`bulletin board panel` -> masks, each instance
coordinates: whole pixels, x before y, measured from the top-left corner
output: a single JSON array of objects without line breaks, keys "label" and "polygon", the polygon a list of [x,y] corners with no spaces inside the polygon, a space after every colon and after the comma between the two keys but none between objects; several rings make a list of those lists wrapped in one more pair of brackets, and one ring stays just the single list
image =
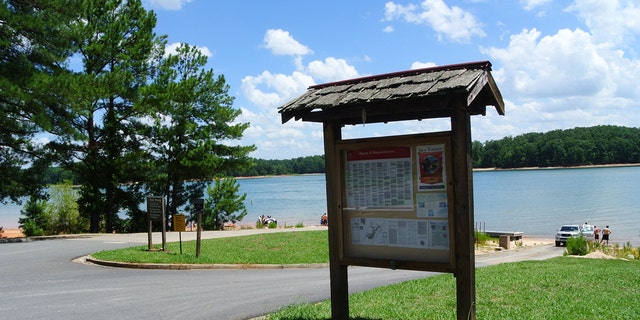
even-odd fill
[{"label": "bulletin board panel", "polygon": [[454,263],[453,197],[452,193],[450,156],[451,138],[449,132],[340,141],[336,146],[341,158],[342,203],[341,220],[341,264],[430,271],[452,272]]}]

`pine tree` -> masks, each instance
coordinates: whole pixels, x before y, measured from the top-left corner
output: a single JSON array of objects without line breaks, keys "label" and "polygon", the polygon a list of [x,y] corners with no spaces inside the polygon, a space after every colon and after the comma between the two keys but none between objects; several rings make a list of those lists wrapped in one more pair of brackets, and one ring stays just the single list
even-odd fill
[{"label": "pine tree", "polygon": [[212,179],[226,171],[247,164],[247,154],[256,148],[252,146],[232,146],[230,141],[241,138],[243,131],[248,127],[249,123],[233,123],[241,111],[233,108],[233,98],[227,94],[229,89],[223,76],[215,77],[212,70],[205,70],[207,59],[197,48],[183,44],[178,48],[177,53],[166,56],[159,64],[157,76],[152,84],[144,89],[144,104],[147,108],[150,125],[146,128],[146,148],[155,158],[154,164],[155,174],[149,181],[151,190],[158,195],[166,194],[168,215],[176,214],[180,208],[184,208],[195,199],[202,197],[207,180]]},{"label": "pine tree", "polygon": [[41,169],[48,166],[42,147],[32,142],[33,136],[44,128],[49,129],[60,125],[65,121],[60,121],[62,106],[56,93],[62,80],[67,72],[64,63],[71,54],[68,23],[73,16],[73,7],[66,0],[32,1],[5,0],[0,3],[0,170],[3,176],[0,182],[0,203],[8,200],[19,202],[20,197],[36,194],[41,187],[37,178]]},{"label": "pine tree", "polygon": [[90,217],[90,231],[97,232],[104,230],[111,233],[117,223],[117,212],[127,204],[133,204],[131,197],[140,198],[136,184],[130,184],[131,190],[123,190],[118,184],[136,179],[132,175],[140,171],[135,167],[141,146],[133,124],[139,113],[134,104],[138,98],[139,90],[149,78],[151,70],[149,62],[164,44],[163,38],[155,35],[153,31],[156,21],[155,13],[145,11],[140,0],[85,0],[76,2],[81,11],[73,25],[75,48],[82,60],[82,70],[69,79],[69,87],[65,94],[69,106],[70,126],[66,131],[57,132],[58,138],[49,146],[57,151],[58,161],[64,166],[77,172],[83,181],[79,200],[81,216]]},{"label": "pine tree", "polygon": [[224,224],[228,222],[235,223],[242,220],[247,214],[246,206],[243,204],[246,198],[246,194],[239,195],[239,185],[235,179],[227,177],[227,178],[216,180],[214,185],[208,186],[207,191],[208,198],[205,201],[203,216],[203,228],[209,230],[220,230],[224,229]]}]

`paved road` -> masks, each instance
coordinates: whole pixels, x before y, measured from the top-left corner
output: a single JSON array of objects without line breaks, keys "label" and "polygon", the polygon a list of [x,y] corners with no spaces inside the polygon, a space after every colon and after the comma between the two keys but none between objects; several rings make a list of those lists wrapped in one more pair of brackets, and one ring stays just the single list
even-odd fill
[{"label": "paved road", "polygon": [[[144,244],[147,240],[147,234],[132,235],[103,235],[78,238],[0,244],[0,293],[0,319],[175,319],[179,318],[198,319],[246,319],[271,312],[285,305],[323,300],[330,298],[328,268],[256,270],[145,270],[103,267],[72,262],[73,259],[93,252]],[[349,269],[350,292],[360,291],[383,285],[429,276],[434,273],[354,267]],[[477,266],[527,259],[544,259],[562,254],[562,249],[547,246],[528,249],[518,253],[503,252],[478,256]],[[209,238],[233,235],[228,231],[203,233],[203,238]],[[183,233],[183,242],[195,237],[194,233]],[[177,233],[168,233],[168,241],[177,240]],[[154,242],[160,242],[160,235],[154,235]],[[239,235],[251,231],[239,231]]]}]

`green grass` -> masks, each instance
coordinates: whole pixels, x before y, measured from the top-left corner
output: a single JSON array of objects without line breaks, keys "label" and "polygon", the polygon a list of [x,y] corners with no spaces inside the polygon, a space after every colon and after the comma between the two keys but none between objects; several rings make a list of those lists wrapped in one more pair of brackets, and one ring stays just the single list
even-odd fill
[{"label": "green grass", "polygon": [[[529,261],[503,264],[476,269],[476,314],[478,319],[640,319],[640,261],[611,260],[578,258],[566,256],[543,261]],[[301,263],[328,263],[327,231],[313,231],[284,232],[226,238],[202,240],[201,258],[195,258],[195,241],[183,242],[183,254],[179,255],[179,243],[167,243],[167,252],[147,250],[147,246],[100,252],[92,255],[97,259],[144,263],[296,264]],[[368,320],[397,319],[456,319],[456,296],[455,279],[450,273],[437,276],[382,287],[350,295],[350,319]],[[269,316],[269,320],[322,320],[331,318],[329,300],[317,303],[289,306]]]},{"label": "green grass", "polygon": [[148,245],[95,253],[91,256],[103,260],[138,263],[211,264],[295,264],[328,263],[329,259],[328,252],[328,238],[326,230],[318,231],[284,232],[201,240],[200,258],[196,258],[196,241],[182,242],[183,255],[180,254],[179,242],[173,242],[167,243],[166,251],[148,251]]},{"label": "green grass", "polygon": [[[634,261],[589,259],[570,257],[560,257],[544,261],[527,261],[480,268],[476,270],[476,319],[589,319],[640,319],[640,262]],[[455,279],[450,273],[438,276],[405,282],[350,295],[350,319],[369,319],[456,319]],[[291,306],[269,316],[268,320],[318,320],[330,319],[330,301],[324,301],[319,303]]]}]

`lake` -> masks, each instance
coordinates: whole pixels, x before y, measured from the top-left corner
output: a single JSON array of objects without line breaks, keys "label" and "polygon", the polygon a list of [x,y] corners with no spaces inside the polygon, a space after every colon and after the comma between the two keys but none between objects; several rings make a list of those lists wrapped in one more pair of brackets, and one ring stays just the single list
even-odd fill
[{"label": "lake", "polygon": [[[603,227],[608,224],[612,230],[611,242],[622,243],[630,242],[635,246],[640,246],[640,198],[637,193],[640,188],[640,166],[627,167],[585,168],[533,170],[474,171],[474,203],[476,223],[488,230],[511,231],[523,231],[525,235],[552,238],[561,224],[581,224],[585,222]],[[303,175],[244,179],[238,179],[240,192],[248,194],[245,204],[249,213],[242,224],[253,224],[260,215],[270,215],[278,219],[280,226],[301,224],[318,226],[320,217],[326,210],[325,175]],[[7,228],[16,228],[21,208],[15,204],[0,205],[0,226]]]}]

